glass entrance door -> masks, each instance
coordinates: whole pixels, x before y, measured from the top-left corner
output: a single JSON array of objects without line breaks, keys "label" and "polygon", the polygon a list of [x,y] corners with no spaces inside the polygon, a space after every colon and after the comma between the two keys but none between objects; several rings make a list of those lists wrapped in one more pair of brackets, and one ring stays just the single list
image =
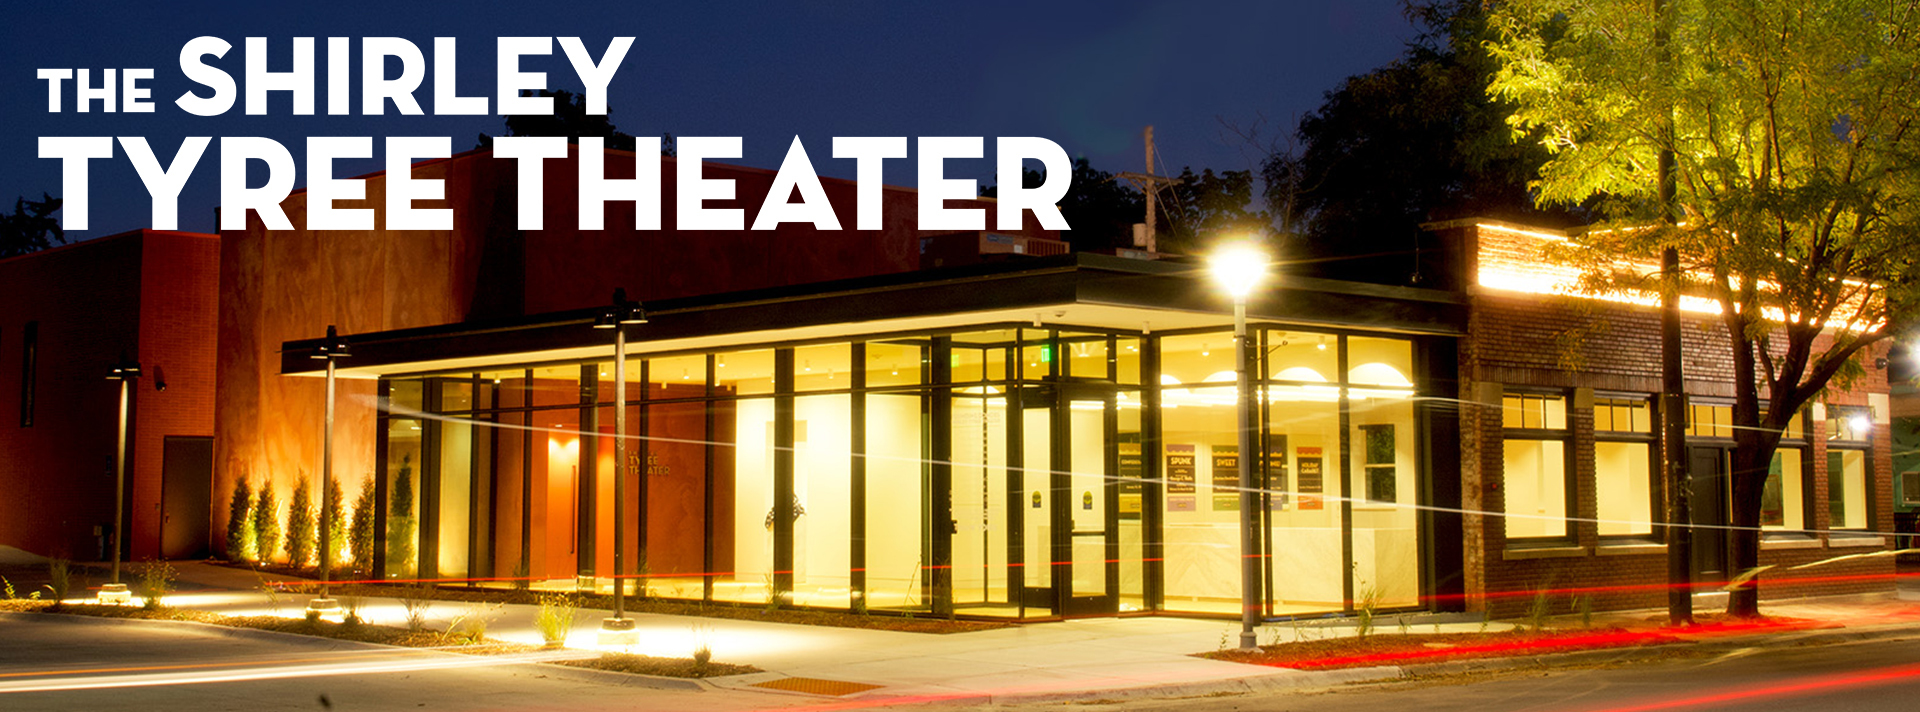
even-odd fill
[{"label": "glass entrance door", "polygon": [[1052,475],[1052,514],[1059,532],[1055,540],[1055,587],[1061,598],[1059,610],[1062,616],[1115,614],[1118,572],[1117,501],[1115,430],[1117,415],[1113,394],[1099,389],[1065,387],[1055,410],[1053,452],[1055,465]]}]

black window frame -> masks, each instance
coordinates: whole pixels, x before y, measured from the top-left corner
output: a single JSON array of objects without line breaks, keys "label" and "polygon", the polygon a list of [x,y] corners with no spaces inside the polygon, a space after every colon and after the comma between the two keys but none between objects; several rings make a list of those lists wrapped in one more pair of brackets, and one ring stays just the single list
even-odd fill
[{"label": "black window frame", "polygon": [[[1599,511],[1598,490],[1602,474],[1598,466],[1598,443],[1634,443],[1647,445],[1648,483],[1647,520],[1651,525],[1646,533],[1598,534],[1598,522],[1595,523],[1596,536],[1603,541],[1651,541],[1661,539],[1662,486],[1659,440],[1660,417],[1657,394],[1634,393],[1595,392],[1593,399],[1593,439],[1595,444],[1594,479],[1596,520],[1606,518]],[[1601,407],[1616,407],[1623,402],[1633,402],[1646,409],[1649,430],[1644,433],[1629,430],[1601,429],[1599,414]],[[1608,421],[1613,421],[1610,413]]]},{"label": "black window frame", "polygon": [[[1573,429],[1573,394],[1566,389],[1533,388],[1508,386],[1503,389],[1500,409],[1502,429],[1502,455],[1504,464],[1505,443],[1510,440],[1557,441],[1562,442],[1562,470],[1564,499],[1562,517],[1565,522],[1562,534],[1518,537],[1505,534],[1506,527],[1503,521],[1501,532],[1509,546],[1534,547],[1563,545],[1577,541],[1578,496]],[[1561,402],[1562,424],[1558,429],[1544,427],[1544,408],[1542,428],[1506,427],[1506,403],[1508,398],[1517,396],[1524,399],[1556,399]],[[1502,475],[1502,517],[1509,511],[1510,502],[1506,500],[1505,473],[1503,465]]]}]

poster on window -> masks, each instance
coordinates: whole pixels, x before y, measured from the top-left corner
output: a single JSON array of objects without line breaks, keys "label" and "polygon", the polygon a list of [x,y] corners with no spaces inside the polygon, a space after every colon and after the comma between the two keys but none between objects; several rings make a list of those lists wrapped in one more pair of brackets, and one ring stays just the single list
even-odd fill
[{"label": "poster on window", "polygon": [[1137,442],[1122,442],[1118,444],[1119,490],[1119,501],[1118,518],[1124,520],[1137,520],[1141,519],[1143,492],[1143,464],[1141,444]]},{"label": "poster on window", "polygon": [[1189,512],[1196,511],[1196,458],[1194,445],[1167,445],[1166,450],[1167,498],[1167,512]]},{"label": "poster on window", "polygon": [[1240,511],[1239,467],[1238,446],[1213,446],[1211,450],[1211,464],[1212,510],[1218,512]]},{"label": "poster on window", "polygon": [[1320,495],[1323,491],[1323,464],[1322,449],[1318,447],[1300,447],[1295,450],[1295,465],[1297,470],[1299,499],[1298,508],[1302,510],[1319,510],[1324,507]]},{"label": "poster on window", "polygon": [[1274,436],[1268,455],[1269,463],[1265,487],[1268,493],[1268,507],[1271,512],[1289,509],[1290,481],[1287,457],[1287,444],[1284,436]]}]

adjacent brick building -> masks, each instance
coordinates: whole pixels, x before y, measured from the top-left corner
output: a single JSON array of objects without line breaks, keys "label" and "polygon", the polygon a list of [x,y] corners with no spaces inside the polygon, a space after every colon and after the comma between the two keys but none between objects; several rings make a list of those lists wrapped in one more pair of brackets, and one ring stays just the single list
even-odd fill
[{"label": "adjacent brick building", "polygon": [[126,555],[131,559],[202,556],[209,552],[207,512],[211,471],[218,239],[213,235],[139,230],[0,261],[0,411],[0,492],[0,545],[31,555],[90,560],[106,558],[106,532],[113,520],[114,450],[118,420],[118,383],[106,379],[110,367],[126,359],[138,360],[145,374],[133,387],[127,461]]}]

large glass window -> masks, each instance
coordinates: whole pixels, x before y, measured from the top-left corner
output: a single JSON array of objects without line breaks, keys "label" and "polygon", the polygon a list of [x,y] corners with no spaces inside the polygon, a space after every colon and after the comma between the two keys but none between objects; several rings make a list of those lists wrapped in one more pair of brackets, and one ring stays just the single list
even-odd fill
[{"label": "large glass window", "polygon": [[1805,505],[1803,493],[1803,451],[1797,448],[1783,448],[1775,451],[1769,467],[1768,476],[1763,488],[1760,522],[1763,528],[1793,531],[1805,529]]},{"label": "large glass window", "polygon": [[1419,561],[1415,434],[1411,345],[1410,341],[1360,337],[1347,337],[1348,415],[1353,428],[1348,434],[1350,442],[1352,519],[1351,523],[1353,587],[1356,599],[1390,607],[1415,606],[1419,601]]},{"label": "large glass window", "polygon": [[1566,455],[1566,402],[1564,396],[1556,394],[1508,393],[1503,397],[1503,421],[1505,426],[1502,489],[1505,495],[1505,533],[1510,539],[1566,536],[1569,494]]},{"label": "large glass window", "polygon": [[1595,398],[1594,408],[1595,450],[1595,488],[1597,531],[1600,536],[1646,535],[1652,533],[1653,511],[1652,481],[1653,435],[1651,409],[1647,397]]},{"label": "large glass window", "polygon": [[1867,470],[1865,450],[1829,450],[1827,471],[1828,483],[1828,504],[1831,529],[1863,529],[1868,526],[1867,511]]}]

